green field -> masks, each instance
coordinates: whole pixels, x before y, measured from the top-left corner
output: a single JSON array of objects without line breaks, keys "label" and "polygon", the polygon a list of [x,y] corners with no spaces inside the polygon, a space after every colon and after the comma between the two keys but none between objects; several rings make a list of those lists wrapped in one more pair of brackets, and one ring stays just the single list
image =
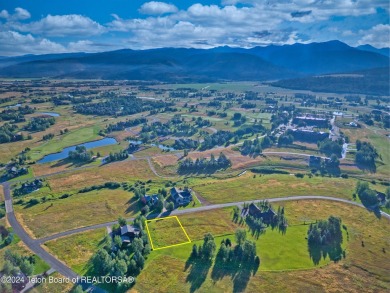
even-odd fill
[{"label": "green field", "polygon": [[180,223],[177,217],[168,217],[164,218],[149,220],[147,222],[147,229],[151,243],[153,249],[156,250],[172,246],[181,245],[185,243],[192,242],[187,236],[186,232]]},{"label": "green field", "polygon": [[58,139],[54,139],[49,141],[42,144],[38,147],[32,149],[30,153],[31,160],[37,160],[41,158],[45,155],[58,152],[62,150],[63,148],[94,140],[101,138],[98,134],[99,128],[98,126],[90,126],[92,127],[87,127],[75,130],[63,135]]},{"label": "green field", "polygon": [[[237,285],[245,285],[247,291],[259,290],[266,291],[270,289],[282,288],[287,292],[289,287],[286,283],[293,284],[296,291],[308,289],[306,281],[310,280],[310,287],[330,291],[334,288],[343,288],[347,285],[354,293],[363,284],[372,291],[386,291],[390,289],[388,274],[390,261],[388,254],[384,254],[382,248],[389,251],[390,245],[386,239],[389,232],[389,227],[386,219],[378,219],[372,214],[361,208],[340,203],[316,200],[279,203],[284,206],[289,225],[284,235],[275,230],[269,229],[257,239],[249,238],[256,241],[258,254],[261,260],[260,270],[246,282]],[[221,240],[229,237],[234,243],[234,231],[239,226],[231,221],[231,208],[179,216],[193,243],[187,244],[154,251],[148,257],[145,267],[137,279],[135,289],[140,292],[152,292],[155,287],[161,292],[180,292],[189,291],[196,286],[200,292],[225,292],[237,284],[229,273],[216,280],[213,273],[213,266],[191,268],[186,265],[193,244],[201,244],[204,232],[210,232],[216,236],[217,250]],[[306,236],[309,222],[327,218],[331,215],[339,216],[348,229],[348,236],[344,230],[343,249],[346,249],[346,258],[337,263],[331,262],[328,257],[322,258],[317,266],[312,262],[309,255]],[[89,259],[83,255],[91,255],[99,248],[99,239],[102,240],[104,231],[100,230],[82,233],[53,241],[47,244],[52,252],[78,272],[87,272]],[[68,254],[69,247],[76,247],[84,253]],[[363,240],[365,245],[360,245]]]}]

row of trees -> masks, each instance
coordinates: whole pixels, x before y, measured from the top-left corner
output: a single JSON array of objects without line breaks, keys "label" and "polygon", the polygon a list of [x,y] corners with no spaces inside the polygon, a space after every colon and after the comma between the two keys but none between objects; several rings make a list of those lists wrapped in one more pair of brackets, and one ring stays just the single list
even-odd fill
[{"label": "row of trees", "polygon": [[[235,233],[236,245],[232,246],[232,241],[228,238],[222,240],[220,247],[216,255],[216,266],[225,266],[233,264],[240,267],[244,266],[248,268],[254,267],[256,271],[260,264],[260,259],[256,253],[256,243],[247,239],[246,231],[243,229],[237,229]],[[194,243],[190,257],[192,259],[202,259],[208,261],[214,258],[216,249],[216,245],[214,237],[211,233],[207,233],[204,237],[203,244],[198,246]]]},{"label": "row of trees", "polygon": [[139,118],[138,118],[131,120],[121,121],[114,124],[111,124],[107,125],[106,129],[105,129],[107,133],[109,133],[115,131],[120,131],[124,130],[129,127],[133,127],[142,124],[147,123],[147,119],[143,117]]},{"label": "row of trees", "polygon": [[252,140],[245,140],[243,144],[240,149],[241,154],[246,156],[247,155],[255,157],[261,154],[262,153],[262,149],[266,148],[272,145],[272,140],[267,136],[266,136],[261,140],[257,137],[256,139]]},{"label": "row of trees", "polygon": [[185,159],[179,163],[178,172],[181,173],[211,173],[216,171],[220,169],[225,169],[231,166],[231,161],[221,152],[218,158],[216,160],[215,155],[211,154],[210,161],[204,158],[193,160],[189,158]]},{"label": "row of trees", "polygon": [[68,156],[69,159],[78,162],[90,162],[92,159],[94,154],[92,151],[88,151],[86,147],[84,146],[76,146],[75,150],[73,151],[69,151]]},{"label": "row of trees", "polygon": [[23,134],[21,133],[17,133],[18,129],[18,126],[14,124],[5,123],[4,125],[0,126],[0,143],[6,143],[24,140],[25,138]]},{"label": "row of trees", "polygon": [[55,124],[55,118],[53,117],[35,117],[24,127],[25,129],[26,130],[34,132],[43,131],[49,128],[50,126]]},{"label": "row of trees", "polygon": [[320,152],[325,154],[329,157],[333,154],[340,158],[342,153],[342,141],[333,141],[327,138],[321,142],[318,143],[319,148]]},{"label": "row of trees", "polygon": [[[10,250],[6,250],[4,256],[4,263],[2,273],[4,277],[8,277],[17,276],[21,278],[25,278],[19,275],[22,273],[26,276],[32,276],[34,270],[35,264],[35,259],[32,255],[30,256],[23,256],[17,253]],[[12,285],[12,282],[0,282],[0,292],[15,292]],[[23,280],[21,279],[19,283],[23,282],[27,283],[28,281],[27,279]],[[19,285],[15,282],[14,282],[15,286]]]},{"label": "row of trees", "polygon": [[377,207],[379,203],[377,195],[377,191],[370,189],[368,182],[358,181],[356,187],[356,193],[364,206],[373,208]]},{"label": "row of trees", "polygon": [[199,144],[199,142],[195,140],[189,139],[176,139],[174,144],[173,147],[174,149],[179,150],[185,150],[185,149],[189,150],[198,148]]},{"label": "row of trees", "polygon": [[110,116],[119,116],[130,115],[150,110],[163,108],[172,105],[172,104],[161,101],[148,100],[140,99],[134,96],[130,96],[126,97],[119,97],[108,99],[102,102],[96,103],[91,102],[78,104],[74,106],[75,111],[79,113],[87,115]]},{"label": "row of trees", "polygon": [[343,240],[342,232],[341,227],[341,219],[333,216],[329,216],[328,220],[321,220],[315,223],[311,223],[309,227],[308,234],[308,241],[309,245],[327,245],[337,243],[341,244]]},{"label": "row of trees", "polygon": [[16,109],[9,109],[11,108],[2,111],[0,114],[0,120],[7,121],[13,121],[14,123],[19,122],[23,122],[26,120],[25,119],[24,115],[29,114],[31,114],[35,112],[35,109],[30,107],[27,105],[23,107],[19,107]]},{"label": "row of trees", "polygon": [[378,156],[377,150],[375,148],[371,143],[367,142],[362,142],[358,139],[356,142],[356,147],[357,151],[355,156],[355,160],[356,164],[368,169],[375,171],[376,170],[376,166],[375,161]]},{"label": "row of trees", "polygon": [[115,153],[111,153],[103,160],[107,163],[113,162],[116,161],[124,160],[128,158],[129,156],[128,152],[126,150],[122,150],[122,151]]}]

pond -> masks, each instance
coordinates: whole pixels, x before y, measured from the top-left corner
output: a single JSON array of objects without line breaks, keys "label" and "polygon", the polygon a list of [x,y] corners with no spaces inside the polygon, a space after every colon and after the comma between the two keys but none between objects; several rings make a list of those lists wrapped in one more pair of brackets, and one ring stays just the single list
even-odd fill
[{"label": "pond", "polygon": [[12,105],[5,107],[8,109],[21,107],[23,105],[19,103],[18,104]]},{"label": "pond", "polygon": [[[64,159],[68,157],[69,150],[70,151],[76,150],[76,146],[70,146],[70,147],[65,148],[60,152],[47,155],[37,162],[37,163],[42,164]],[[114,138],[107,138],[109,137],[94,141],[93,141],[78,145],[77,146],[84,146],[88,149],[92,149],[93,148],[116,144],[117,140]]]},{"label": "pond", "polygon": [[[164,151],[175,151],[176,149],[172,147],[166,146],[162,144],[157,144],[151,143],[150,146],[153,147],[157,147]],[[137,145],[143,144],[142,143],[142,141],[136,140],[128,140],[130,144]]]},{"label": "pond", "polygon": [[155,145],[157,144],[149,144],[152,146],[156,146],[162,150],[165,151],[174,151],[176,150],[172,147],[166,146],[161,144]]},{"label": "pond", "polygon": [[52,116],[53,117],[58,117],[61,115],[59,113],[53,112],[39,112],[39,114]]}]

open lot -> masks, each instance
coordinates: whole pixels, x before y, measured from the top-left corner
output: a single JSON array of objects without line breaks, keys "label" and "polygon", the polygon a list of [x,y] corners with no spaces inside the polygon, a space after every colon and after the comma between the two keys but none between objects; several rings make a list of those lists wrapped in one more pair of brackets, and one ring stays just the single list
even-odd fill
[{"label": "open lot", "polygon": [[55,254],[59,258],[72,268],[76,273],[83,275],[88,271],[90,263],[89,262],[94,253],[100,245],[107,232],[105,228],[89,231],[66,237],[61,238],[47,242],[44,246],[51,252]]},{"label": "open lot", "polygon": [[193,189],[208,201],[212,203],[217,203],[243,201],[257,199],[278,197],[282,196],[305,195],[323,195],[351,199],[357,182],[353,179],[331,178],[318,176],[298,178],[293,175],[258,175],[248,172],[241,176],[228,179],[190,179]]},{"label": "open lot", "polygon": [[138,203],[131,200],[133,193],[119,189],[112,190],[110,189],[102,189],[85,193],[75,194],[67,198],[54,200],[28,207],[19,205],[15,205],[15,211],[18,219],[30,232],[33,236],[38,238],[79,227],[112,221],[118,218],[118,216],[130,217],[134,215],[138,212]]},{"label": "open lot", "polygon": [[[372,214],[361,208],[333,202],[311,201],[284,202],[286,215],[291,227],[288,227],[286,235],[282,235],[275,231],[268,231],[257,240],[257,247],[261,261],[260,270],[245,283],[245,280],[235,279],[229,273],[217,279],[214,276],[212,267],[199,265],[196,276],[193,268],[187,266],[185,255],[189,256],[191,251],[191,245],[183,246],[177,249],[171,248],[152,253],[145,268],[137,279],[135,289],[141,292],[147,291],[157,287],[161,288],[161,292],[177,292],[190,291],[195,288],[200,291],[213,292],[224,292],[229,291],[236,286],[244,286],[245,292],[251,292],[275,290],[279,292],[300,292],[305,291],[328,292],[337,291],[341,288],[347,292],[375,291],[384,292],[390,289],[388,274],[390,258],[382,249],[388,250],[390,246],[388,240],[389,226],[386,219],[378,219]],[[320,268],[315,266],[310,260],[307,249],[305,235],[309,225],[302,225],[304,221],[314,221],[318,219],[325,219],[331,215],[340,216],[343,222],[347,227],[349,236],[344,238],[343,246],[346,245],[346,258],[337,263],[330,263],[329,259],[322,259],[320,265],[329,264]],[[304,270],[298,269],[303,267],[312,268]],[[220,237],[216,239],[218,247]],[[209,232],[213,232],[210,224]],[[234,234],[229,237],[234,239]]]},{"label": "open lot", "polygon": [[150,220],[149,219],[146,223],[150,241],[153,250],[157,250],[174,246],[186,244],[191,242],[184,227],[180,223],[178,217],[172,216],[173,217],[162,218]]}]

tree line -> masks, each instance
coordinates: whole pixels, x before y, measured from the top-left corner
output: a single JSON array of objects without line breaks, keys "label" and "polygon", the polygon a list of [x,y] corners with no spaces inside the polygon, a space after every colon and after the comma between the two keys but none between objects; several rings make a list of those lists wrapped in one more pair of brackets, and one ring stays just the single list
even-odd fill
[{"label": "tree line", "polygon": [[212,153],[209,160],[205,158],[198,158],[195,160],[188,158],[185,159],[179,163],[178,173],[212,173],[220,169],[225,169],[231,166],[231,161],[221,152],[217,159]]}]

